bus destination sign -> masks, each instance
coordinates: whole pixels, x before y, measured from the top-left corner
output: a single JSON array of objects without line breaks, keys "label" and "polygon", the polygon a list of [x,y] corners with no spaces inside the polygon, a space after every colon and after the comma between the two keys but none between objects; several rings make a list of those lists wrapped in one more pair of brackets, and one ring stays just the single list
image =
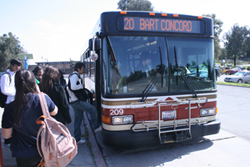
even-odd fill
[{"label": "bus destination sign", "polygon": [[200,20],[195,20],[175,19],[167,19],[155,18],[135,17],[122,17],[123,19],[123,28],[121,28],[125,31],[142,31],[161,32],[167,32],[186,33],[200,33],[198,34],[204,33],[204,22]]}]

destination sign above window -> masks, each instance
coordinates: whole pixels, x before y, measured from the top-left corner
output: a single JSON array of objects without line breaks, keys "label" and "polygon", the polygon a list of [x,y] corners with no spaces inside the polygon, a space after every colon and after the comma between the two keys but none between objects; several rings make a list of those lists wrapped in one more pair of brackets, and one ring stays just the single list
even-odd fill
[{"label": "destination sign above window", "polygon": [[166,19],[156,18],[136,17],[120,17],[119,20],[119,30],[128,31],[138,31],[163,32],[187,33],[196,33],[200,34],[204,33],[204,22],[201,20],[193,20],[165,18]]}]

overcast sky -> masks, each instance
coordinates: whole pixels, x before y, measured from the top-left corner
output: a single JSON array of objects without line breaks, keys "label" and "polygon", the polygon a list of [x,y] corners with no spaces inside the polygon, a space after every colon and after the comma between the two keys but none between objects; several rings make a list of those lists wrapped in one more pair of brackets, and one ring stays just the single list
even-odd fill
[{"label": "overcast sky", "polygon": [[[79,61],[82,53],[84,44],[87,42],[90,34],[101,13],[107,11],[116,11],[118,0],[0,0],[0,35],[6,34],[11,32],[18,37],[24,49],[29,53],[33,54],[34,58],[34,61],[69,61],[70,59]],[[178,0],[174,1],[164,0],[150,0],[153,6],[155,11],[167,13],[172,13],[196,15],[198,16],[204,14],[216,14],[216,18],[224,22],[223,29],[221,36],[222,37],[224,33],[229,31],[233,25],[237,23],[241,26],[250,26],[249,11],[249,6],[246,0],[229,1],[217,0],[204,1],[196,0]]]}]

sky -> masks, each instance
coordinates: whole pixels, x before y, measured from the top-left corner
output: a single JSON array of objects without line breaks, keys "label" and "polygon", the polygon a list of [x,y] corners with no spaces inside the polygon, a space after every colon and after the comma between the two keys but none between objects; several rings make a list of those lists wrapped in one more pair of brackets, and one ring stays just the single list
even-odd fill
[{"label": "sky", "polygon": [[[19,40],[22,46],[28,53],[33,54],[33,59],[30,64],[41,61],[68,61],[70,60],[79,61],[81,55],[84,50],[84,45],[88,40],[91,32],[102,12],[109,11],[121,11],[117,9],[119,0],[0,0],[0,35],[6,34],[11,31]],[[184,14],[199,16],[206,14],[216,14],[216,18],[221,20],[224,23],[222,28],[221,39],[225,33],[229,32],[233,25],[237,23],[240,26],[248,26],[250,29],[249,6],[246,0],[240,0],[234,1],[230,0],[226,1],[222,0],[211,0],[207,1],[195,0],[177,0],[173,1],[167,0],[149,0],[154,8],[154,11],[167,13]]]}]

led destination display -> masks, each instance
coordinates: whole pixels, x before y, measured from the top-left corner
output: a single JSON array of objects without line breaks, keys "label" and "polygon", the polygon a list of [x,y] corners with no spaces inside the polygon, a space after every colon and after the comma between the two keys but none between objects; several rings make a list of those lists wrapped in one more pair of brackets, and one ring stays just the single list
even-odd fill
[{"label": "led destination display", "polygon": [[155,18],[135,17],[123,17],[123,30],[126,31],[145,31],[164,32],[169,32],[188,33],[204,33],[204,22],[200,20],[195,20],[175,19],[167,19]]}]

